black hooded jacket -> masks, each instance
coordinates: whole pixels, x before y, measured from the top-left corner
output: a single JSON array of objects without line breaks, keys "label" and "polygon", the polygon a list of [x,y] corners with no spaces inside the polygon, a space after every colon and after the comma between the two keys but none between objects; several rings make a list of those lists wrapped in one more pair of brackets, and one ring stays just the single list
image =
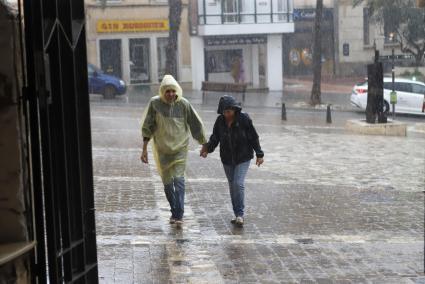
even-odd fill
[{"label": "black hooded jacket", "polygon": [[[220,143],[220,155],[222,163],[228,165],[236,165],[253,159],[254,150],[257,157],[261,159],[264,155],[259,142],[259,137],[248,114],[242,112],[240,106],[232,96],[223,96],[220,100],[218,110],[219,115],[216,120],[212,134],[207,145],[209,153],[213,152]],[[236,115],[235,120],[230,128],[226,124],[225,119],[223,115],[223,111],[228,108],[232,108],[236,110]]]}]

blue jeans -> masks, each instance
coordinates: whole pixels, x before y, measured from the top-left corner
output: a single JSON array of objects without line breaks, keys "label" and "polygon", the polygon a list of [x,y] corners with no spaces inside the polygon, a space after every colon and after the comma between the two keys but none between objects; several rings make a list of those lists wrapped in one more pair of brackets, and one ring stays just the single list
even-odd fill
[{"label": "blue jeans", "polygon": [[244,192],[245,186],[244,184],[246,175],[248,171],[251,160],[237,165],[227,165],[223,164],[224,170],[228,180],[230,192],[231,200],[233,208],[234,213],[236,217],[244,217]]},{"label": "blue jeans", "polygon": [[184,210],[185,183],[185,181],[184,177],[174,177],[172,183],[165,185],[164,186],[164,190],[168,201],[170,205],[172,216],[172,218],[179,220],[183,218]]}]

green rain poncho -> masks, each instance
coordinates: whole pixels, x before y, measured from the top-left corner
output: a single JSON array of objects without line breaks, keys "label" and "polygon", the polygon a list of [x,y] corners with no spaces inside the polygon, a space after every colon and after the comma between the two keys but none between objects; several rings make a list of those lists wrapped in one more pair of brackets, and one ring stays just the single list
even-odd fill
[{"label": "green rain poncho", "polygon": [[[203,124],[198,114],[188,101],[182,95],[182,89],[175,79],[170,75],[165,75],[161,83],[158,96],[154,96],[150,101],[144,113],[144,117],[142,120],[142,136],[145,138],[153,139],[153,150],[154,156],[158,170],[164,184],[171,184],[174,177],[180,177],[184,176],[185,171],[190,135],[201,144],[207,143],[206,141]],[[176,91],[177,99],[172,103],[168,103],[164,96],[167,89],[172,89]]]}]

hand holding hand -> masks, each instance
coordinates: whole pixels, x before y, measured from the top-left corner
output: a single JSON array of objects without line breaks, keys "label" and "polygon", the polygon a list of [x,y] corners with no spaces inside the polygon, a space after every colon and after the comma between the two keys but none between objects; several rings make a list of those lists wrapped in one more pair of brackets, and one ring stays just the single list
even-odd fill
[{"label": "hand holding hand", "polygon": [[256,164],[259,168],[264,162],[264,159],[262,158],[257,158],[256,160]]},{"label": "hand holding hand", "polygon": [[148,154],[147,150],[144,149],[140,158],[143,163],[147,164],[149,163],[148,160]]},{"label": "hand holding hand", "polygon": [[208,150],[206,145],[203,145],[200,151],[200,156],[204,158],[207,158],[208,154]]}]

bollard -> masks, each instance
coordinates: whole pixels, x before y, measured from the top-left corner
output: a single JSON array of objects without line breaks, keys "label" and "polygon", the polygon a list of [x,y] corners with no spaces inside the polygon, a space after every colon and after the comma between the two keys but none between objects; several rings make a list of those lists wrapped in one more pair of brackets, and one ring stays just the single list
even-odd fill
[{"label": "bollard", "polygon": [[286,112],[286,108],[285,103],[282,103],[281,115],[281,119],[285,121],[287,120]]},{"label": "bollard", "polygon": [[332,124],[331,109],[331,104],[328,104],[327,107],[326,122],[330,124],[331,122]]}]

